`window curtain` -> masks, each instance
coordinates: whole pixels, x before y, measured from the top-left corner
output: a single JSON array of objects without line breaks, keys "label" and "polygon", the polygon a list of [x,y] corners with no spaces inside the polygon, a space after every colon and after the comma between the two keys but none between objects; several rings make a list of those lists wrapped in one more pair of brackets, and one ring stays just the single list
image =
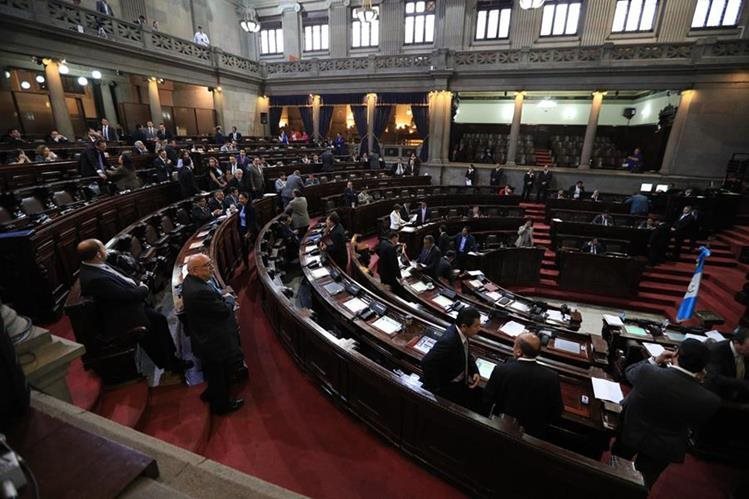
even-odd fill
[{"label": "window curtain", "polygon": [[367,125],[367,106],[359,105],[351,105],[351,108],[357,131],[360,137],[360,142],[359,153],[368,152]]},{"label": "window curtain", "polygon": [[325,105],[320,107],[319,116],[319,132],[322,139],[325,139],[328,135],[330,128],[331,123],[334,110],[334,106],[329,106]]},{"label": "window curtain", "polygon": [[276,136],[280,134],[279,124],[283,110],[283,107],[279,106],[270,106],[269,109],[269,122],[271,133],[271,135]]},{"label": "window curtain", "polygon": [[411,105],[411,108],[413,120],[416,127],[418,136],[423,140],[419,156],[420,161],[426,161],[428,158],[428,144],[429,140],[428,136],[429,130],[429,122],[428,118],[429,114],[429,107],[422,105]]},{"label": "window curtain", "polygon": [[311,137],[313,136],[313,115],[311,106],[299,106],[299,110],[303,126],[306,133]]},{"label": "window curtain", "polygon": [[428,104],[428,98],[427,93],[423,92],[377,92],[377,103],[380,105],[401,104],[424,105]]},{"label": "window curtain", "polygon": [[278,96],[270,95],[270,106],[273,107],[277,106],[281,107],[286,106],[304,106],[310,104],[310,99],[309,95],[303,94],[305,95],[292,95]]},{"label": "window curtain", "polygon": [[380,153],[380,149],[379,140],[388,124],[393,112],[394,106],[389,105],[381,106],[375,106],[373,131],[375,139],[373,144],[374,152]]}]

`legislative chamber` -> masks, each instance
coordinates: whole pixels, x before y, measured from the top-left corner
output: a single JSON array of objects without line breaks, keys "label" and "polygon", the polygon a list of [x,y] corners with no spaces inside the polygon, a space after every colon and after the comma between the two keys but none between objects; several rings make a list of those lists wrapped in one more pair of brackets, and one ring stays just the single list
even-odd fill
[{"label": "legislative chamber", "polygon": [[749,443],[742,426],[749,416],[749,4],[744,0],[148,0],[0,0],[0,24],[5,34],[0,83],[0,498],[228,497],[457,497],[664,499],[749,499]]}]

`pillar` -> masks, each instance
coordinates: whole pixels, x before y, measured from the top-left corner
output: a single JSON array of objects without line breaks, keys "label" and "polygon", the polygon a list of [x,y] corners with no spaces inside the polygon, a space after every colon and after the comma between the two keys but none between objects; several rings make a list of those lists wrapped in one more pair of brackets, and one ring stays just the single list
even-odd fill
[{"label": "pillar", "polygon": [[156,126],[163,120],[157,79],[154,77],[148,78],[148,91],[149,105],[151,113],[151,120]]},{"label": "pillar", "polygon": [[260,118],[263,113],[269,118],[268,114],[269,112],[269,98],[265,96],[258,96],[257,100],[256,111],[256,123],[258,124],[255,128],[255,132],[252,134],[266,137],[270,135],[270,128],[269,121],[267,118],[265,123],[262,123]]},{"label": "pillar", "polygon": [[283,8],[282,19],[284,50],[284,58],[287,60],[300,59],[301,34],[302,30],[299,13],[301,6],[297,3],[293,3]]},{"label": "pillar", "polygon": [[342,58],[347,56],[347,48],[350,43],[348,27],[350,21],[349,0],[331,0],[329,14],[330,58]]},{"label": "pillar", "polygon": [[519,135],[525,92],[520,91],[515,93],[514,104],[514,109],[509,139],[508,140],[508,144],[506,164],[513,167],[516,163],[515,161],[517,150],[517,146]]},{"label": "pillar", "polygon": [[597,91],[593,93],[593,98],[588,122],[585,133],[580,159],[579,169],[589,169],[593,146],[596,134],[598,121],[603,99],[605,92]]},{"label": "pillar", "polygon": [[226,134],[231,130],[226,130],[227,126],[224,121],[224,96],[221,87],[217,87],[212,90],[212,95],[213,99],[214,109],[216,113],[217,124],[223,127]]},{"label": "pillar", "polygon": [[51,106],[57,130],[63,135],[72,140],[75,135],[73,126],[65,100],[65,96],[59,71],[59,62],[50,60],[45,66],[45,76],[50,99]]},{"label": "pillar", "polygon": [[101,81],[101,88],[102,100],[104,115],[109,121],[112,126],[119,127],[119,124],[117,118],[117,113],[112,94],[112,89],[108,82]]},{"label": "pillar", "polygon": [[672,172],[677,152],[681,145],[682,136],[686,125],[690,106],[696,95],[696,90],[685,90],[681,92],[681,96],[667,142],[661,166],[660,173],[664,175],[668,175]]},{"label": "pillar", "polygon": [[375,138],[374,133],[374,121],[375,109],[377,101],[377,94],[371,93],[366,95],[367,115],[367,141],[369,154],[373,151],[374,141]]},{"label": "pillar", "polygon": [[312,108],[313,130],[313,138],[320,138],[320,113],[321,99],[320,95],[312,95]]},{"label": "pillar", "polygon": [[450,132],[452,113],[452,93],[445,90],[443,91],[434,91],[429,94],[429,157],[428,159],[430,164],[440,164],[449,162]]}]

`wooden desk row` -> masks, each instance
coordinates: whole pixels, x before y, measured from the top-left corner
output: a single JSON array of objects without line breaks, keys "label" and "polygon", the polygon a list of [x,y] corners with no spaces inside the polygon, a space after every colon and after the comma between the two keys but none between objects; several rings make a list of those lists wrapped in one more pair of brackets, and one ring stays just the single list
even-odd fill
[{"label": "wooden desk row", "polygon": [[559,272],[559,288],[583,292],[623,297],[632,297],[637,295],[639,283],[647,261],[643,258],[620,255],[606,254],[593,254],[576,251],[558,251],[556,255]]},{"label": "wooden desk row", "polygon": [[[536,498],[553,496],[562,488],[579,497],[592,497],[604,490],[610,498],[644,498],[646,494],[640,477],[629,462],[621,461],[605,464],[522,433],[512,421],[503,418],[489,419],[433,395],[412,382],[420,354],[407,344],[429,327],[438,333],[444,326],[433,327],[418,319],[411,319],[410,324],[398,339],[379,337],[379,331],[368,322],[357,318],[340,303],[345,297],[329,297],[342,327],[359,335],[358,341],[337,337],[319,325],[311,311],[297,309],[283,293],[283,285],[277,272],[270,274],[264,262],[275,263],[269,253],[262,250],[263,244],[273,248],[272,232],[267,224],[261,232],[256,245],[257,266],[264,309],[280,340],[302,368],[336,401],[392,443],[473,495],[492,496],[502,494]],[[333,279],[322,277],[312,281],[317,290]],[[539,468],[556,480],[538,480]],[[572,384],[570,399],[585,387]],[[388,307],[393,313],[404,317],[409,314]],[[370,298],[365,293],[360,299],[364,302]]]}]

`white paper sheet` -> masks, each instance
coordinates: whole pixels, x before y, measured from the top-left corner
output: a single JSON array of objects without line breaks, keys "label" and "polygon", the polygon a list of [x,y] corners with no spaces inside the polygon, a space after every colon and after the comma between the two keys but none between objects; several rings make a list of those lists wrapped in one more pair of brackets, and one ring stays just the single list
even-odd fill
[{"label": "white paper sheet", "polygon": [[203,246],[203,241],[193,242],[189,247],[189,249],[194,249],[199,248]]},{"label": "white paper sheet", "polygon": [[476,364],[479,371],[480,377],[486,380],[489,380],[493,371],[496,366],[496,364],[487,360],[480,358],[476,358]]},{"label": "white paper sheet", "polygon": [[511,304],[510,305],[509,307],[520,312],[528,312],[531,308],[526,304],[522,302],[516,301]]},{"label": "white paper sheet", "polygon": [[343,303],[344,306],[353,313],[355,314],[368,307],[367,303],[358,298],[355,297]]},{"label": "white paper sheet", "polygon": [[382,316],[371,325],[389,335],[393,335],[398,332],[402,329],[402,324],[387,316]]},{"label": "white paper sheet", "polygon": [[427,336],[422,336],[419,341],[412,347],[421,353],[426,354],[429,352],[436,342],[436,340]]},{"label": "white paper sheet", "polygon": [[323,255],[320,254],[312,256],[307,256],[305,260],[305,264],[309,264],[311,263],[320,261],[322,256]]},{"label": "white paper sheet", "polygon": [[554,348],[570,353],[575,354],[580,354],[580,344],[576,342],[560,338],[554,338]]},{"label": "white paper sheet", "polygon": [[401,232],[410,233],[412,233],[416,231],[416,228],[412,226],[407,226],[400,229]]},{"label": "white paper sheet", "polygon": [[442,295],[438,295],[433,298],[432,299],[433,302],[437,304],[441,307],[446,309],[447,308],[451,306],[454,302],[448,298]]},{"label": "white paper sheet", "polygon": [[317,247],[317,246],[313,244],[305,247],[305,249],[304,253],[307,254],[315,250]]},{"label": "white paper sheet", "polygon": [[329,271],[327,267],[322,267],[315,269],[311,272],[311,276],[315,279],[318,279],[325,276],[329,275]]},{"label": "white paper sheet", "polygon": [[547,313],[547,319],[560,322],[564,322],[564,317],[560,311],[556,310],[548,310]]},{"label": "white paper sheet", "polygon": [[684,339],[694,339],[701,342],[705,342],[708,338],[705,336],[701,336],[689,333],[687,333]]},{"label": "white paper sheet", "polygon": [[467,271],[466,274],[472,277],[477,277],[482,276],[484,275],[482,271],[480,270],[470,270],[472,271]]},{"label": "white paper sheet", "polygon": [[607,314],[603,314],[603,319],[608,325],[613,326],[619,326],[619,327],[623,326],[623,323],[620,317],[612,315]]},{"label": "white paper sheet", "polygon": [[515,337],[519,335],[525,331],[525,325],[521,324],[514,321],[509,321],[502,326],[501,326],[499,330],[504,333],[510,336]]},{"label": "white paper sheet", "polygon": [[591,377],[592,384],[595,398],[602,400],[612,401],[610,402],[620,403],[624,397],[619,383],[614,382],[601,378]]},{"label": "white paper sheet", "polygon": [[484,285],[483,284],[480,280],[476,279],[477,280],[470,280],[469,283],[472,286],[476,288],[480,288]]},{"label": "white paper sheet", "polygon": [[716,341],[720,342],[725,340],[724,336],[718,331],[716,330],[712,330],[714,331],[709,331],[705,333],[706,337],[713,339]]},{"label": "white paper sheet", "polygon": [[491,300],[495,301],[499,300],[502,296],[501,293],[494,291],[490,292],[487,292],[486,294]]},{"label": "white paper sheet", "polygon": [[421,293],[427,290],[427,287],[425,283],[421,281],[417,281],[409,285],[413,291],[417,293]]},{"label": "white paper sheet", "polygon": [[643,342],[643,346],[651,356],[656,357],[665,351],[665,349],[662,345],[654,343]]},{"label": "white paper sheet", "polygon": [[210,231],[206,230],[199,233],[197,235],[198,238],[202,238],[209,234]]},{"label": "white paper sheet", "polygon": [[489,320],[489,316],[485,314],[481,313],[480,314],[480,322],[482,325],[486,324]]}]

